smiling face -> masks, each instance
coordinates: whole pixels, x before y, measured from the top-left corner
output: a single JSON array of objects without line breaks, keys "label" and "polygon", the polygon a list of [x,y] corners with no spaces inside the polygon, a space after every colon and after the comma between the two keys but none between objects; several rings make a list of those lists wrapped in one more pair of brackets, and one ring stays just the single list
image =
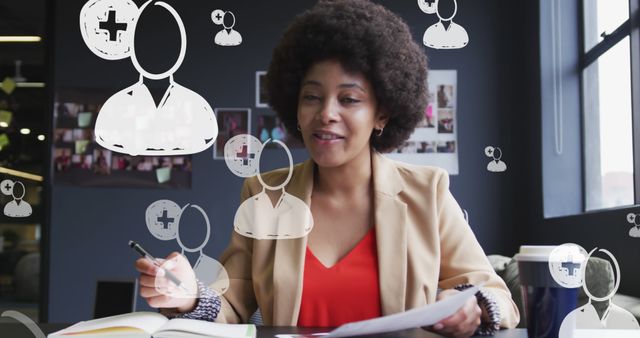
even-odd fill
[{"label": "smiling face", "polygon": [[316,164],[321,167],[334,167],[346,164],[370,151],[370,138],[374,129],[382,129],[387,121],[379,112],[377,102],[371,85],[364,75],[347,73],[339,62],[331,60],[317,63],[311,67],[302,81],[299,97],[297,118],[305,145]]}]

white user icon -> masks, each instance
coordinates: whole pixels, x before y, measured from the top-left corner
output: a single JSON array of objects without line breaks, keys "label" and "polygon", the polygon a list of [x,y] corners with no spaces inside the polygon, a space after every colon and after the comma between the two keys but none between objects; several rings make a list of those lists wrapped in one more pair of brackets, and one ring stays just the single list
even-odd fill
[{"label": "white user icon", "polygon": [[485,155],[492,158],[492,161],[487,164],[487,170],[491,172],[503,172],[507,170],[506,163],[501,160],[502,155],[502,151],[499,147],[487,146],[485,149]]},{"label": "white user icon", "polygon": [[[237,210],[234,220],[235,231],[241,235],[256,239],[289,239],[303,237],[309,233],[313,226],[313,219],[310,209],[304,201],[286,192],[285,188],[291,179],[293,172],[293,162],[291,154],[285,143],[278,140],[271,141],[278,144],[287,152],[289,163],[288,174],[284,182],[276,186],[270,186],[264,182],[258,169],[257,177],[262,187],[261,192],[245,200]],[[281,190],[281,194],[274,206],[266,190],[276,191]],[[258,166],[263,151],[257,157]],[[263,144],[263,148],[271,140],[269,139]]]},{"label": "white user icon", "polygon": [[4,195],[12,196],[13,200],[6,204],[3,211],[5,216],[16,218],[29,217],[32,213],[32,208],[30,204],[23,199],[26,193],[25,185],[20,181],[4,180],[0,183],[1,185],[1,190]]},{"label": "white user icon", "polygon": [[[132,64],[139,74],[139,81],[111,96],[103,105],[96,119],[95,134],[97,143],[111,151],[135,155],[160,156],[194,154],[209,148],[214,142],[218,132],[217,122],[212,108],[202,96],[174,81],[173,75],[180,67],[185,57],[187,40],[184,24],[175,9],[165,2],[159,1],[153,4],[168,11],[177,23],[181,41],[179,55],[172,67],[162,73],[152,73],[144,69],[140,64],[135,51],[135,32],[139,17],[153,0],[146,1],[133,15],[132,3],[121,0],[91,0],[84,6],[80,17],[83,34],[91,38],[85,38],[86,45],[99,56],[108,59],[130,57]],[[143,81],[145,78],[153,80],[169,79],[169,84],[159,104],[156,104],[148,88]],[[99,27],[103,19],[92,12],[101,9],[96,13],[104,15],[111,24],[102,28],[86,29],[84,27]],[[114,41],[105,38],[105,34],[122,38]],[[121,16],[125,16],[126,25],[118,20]],[[107,43],[108,47],[104,53],[102,43]]]},{"label": "white user icon", "polygon": [[629,231],[629,236],[632,237],[636,238],[640,238],[640,214],[629,213],[627,216],[627,221],[632,224],[633,224],[633,226]]},{"label": "white user icon", "polygon": [[[458,6],[456,0],[418,0],[418,4],[421,10],[427,14],[431,14],[435,13],[439,18],[438,22],[427,28],[423,36],[423,44],[428,47],[436,49],[457,49],[465,47],[469,43],[469,38],[466,30],[461,26],[455,23],[453,19],[457,13]],[[448,4],[451,8],[445,8]]]},{"label": "white user icon", "polygon": [[[198,252],[199,254],[197,261],[193,266],[193,271],[200,282],[211,287],[222,295],[229,287],[229,280],[228,275],[223,265],[211,257],[203,253],[203,249],[209,241],[211,234],[211,226],[209,218],[205,211],[200,206],[193,204],[188,204],[181,208],[174,202],[169,200],[158,200],[150,205],[146,211],[146,220],[147,226],[151,233],[157,238],[161,240],[176,240],[181,249],[181,254]],[[206,226],[206,234],[203,240],[199,246],[192,248],[187,246],[182,242],[180,234],[180,221],[185,212],[192,209],[196,210],[204,219]]]},{"label": "white user icon", "polygon": [[223,29],[216,34],[214,41],[217,45],[224,46],[239,46],[242,42],[242,37],[240,33],[233,29],[235,25],[236,21],[235,15],[230,11],[225,11],[217,9],[212,12],[211,17],[213,22],[217,25],[222,25]]},{"label": "white user icon", "polygon": [[[581,272],[582,288],[589,299],[588,303],[571,311],[564,319],[560,327],[558,337],[561,338],[576,338],[581,336],[575,331],[578,329],[585,329],[592,330],[596,329],[608,331],[612,335],[602,332],[605,337],[614,337],[616,330],[620,329],[625,330],[639,330],[640,326],[634,316],[628,311],[614,304],[612,300],[618,289],[620,284],[621,277],[619,265],[612,253],[607,250],[603,249],[594,248],[587,256],[585,260],[585,267]],[[589,290],[585,279],[586,265],[589,259],[596,250],[604,253],[610,258],[614,265],[616,274],[615,279],[615,284],[612,291],[607,295],[603,297],[595,297]],[[604,302],[608,302],[607,308],[604,312],[601,319],[592,302]]]}]

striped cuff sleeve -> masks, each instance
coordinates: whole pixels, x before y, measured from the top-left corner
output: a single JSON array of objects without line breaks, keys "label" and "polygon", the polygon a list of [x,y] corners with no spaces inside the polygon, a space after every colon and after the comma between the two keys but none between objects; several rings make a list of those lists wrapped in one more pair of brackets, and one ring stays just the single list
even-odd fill
[{"label": "striped cuff sleeve", "polygon": [[[486,336],[493,335],[500,329],[501,316],[500,315],[500,310],[491,293],[485,290],[480,289],[475,295],[479,306],[484,310],[488,316],[489,320],[481,323],[476,332],[476,335]],[[461,291],[474,286],[471,284],[461,284],[454,287],[454,289]]]},{"label": "striped cuff sleeve", "polygon": [[198,302],[193,311],[185,313],[177,313],[169,315],[172,318],[179,318],[203,320],[213,322],[217,317],[221,308],[221,303],[220,296],[213,290],[198,281]]}]

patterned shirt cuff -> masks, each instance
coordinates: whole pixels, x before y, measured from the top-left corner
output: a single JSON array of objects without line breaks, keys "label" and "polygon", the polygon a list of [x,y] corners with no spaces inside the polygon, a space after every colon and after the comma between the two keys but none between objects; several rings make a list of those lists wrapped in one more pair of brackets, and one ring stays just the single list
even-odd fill
[{"label": "patterned shirt cuff", "polygon": [[172,318],[179,318],[203,320],[213,322],[217,317],[221,309],[221,301],[218,293],[198,281],[197,283],[198,287],[198,302],[195,308],[191,312],[183,313],[177,313],[169,315]]},{"label": "patterned shirt cuff", "polygon": [[[486,336],[493,335],[500,329],[501,318],[499,308],[491,293],[485,290],[480,289],[475,295],[479,306],[481,307],[488,316],[489,320],[481,323],[476,332],[476,335]],[[461,291],[473,287],[473,285],[467,283],[455,286],[454,289]]]}]

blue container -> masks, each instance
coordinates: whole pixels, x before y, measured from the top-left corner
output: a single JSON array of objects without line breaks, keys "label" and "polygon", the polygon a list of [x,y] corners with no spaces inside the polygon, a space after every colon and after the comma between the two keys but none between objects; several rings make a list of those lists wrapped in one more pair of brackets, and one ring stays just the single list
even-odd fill
[{"label": "blue container", "polygon": [[559,329],[565,316],[577,307],[578,294],[579,288],[564,288],[554,281],[550,273],[548,263],[549,255],[556,246],[521,246],[520,251],[515,258],[518,263],[520,282],[524,299],[525,314],[522,320],[526,320],[528,334],[528,338],[558,338]]}]

